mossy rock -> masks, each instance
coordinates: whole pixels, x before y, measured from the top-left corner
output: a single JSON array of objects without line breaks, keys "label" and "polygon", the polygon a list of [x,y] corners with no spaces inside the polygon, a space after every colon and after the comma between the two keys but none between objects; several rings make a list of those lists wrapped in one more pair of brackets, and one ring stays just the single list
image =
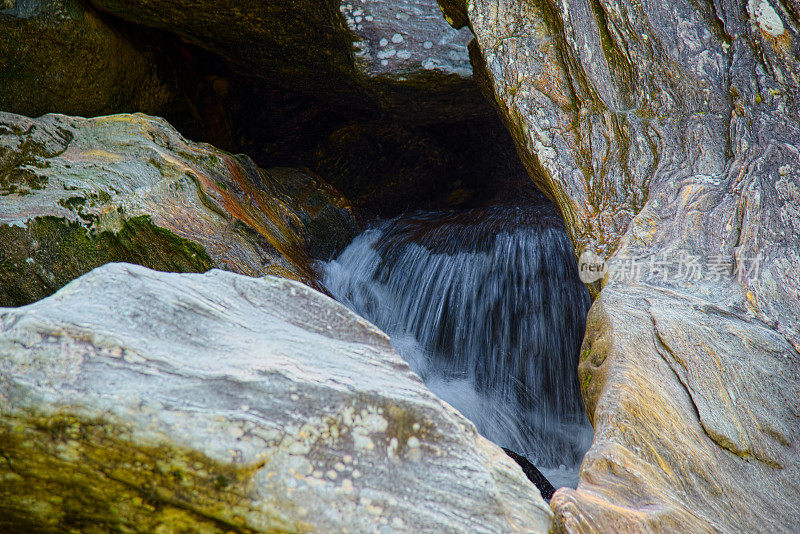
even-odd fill
[{"label": "mossy rock", "polygon": [[0,253],[0,306],[18,306],[45,297],[80,275],[107,262],[132,262],[162,271],[201,272],[216,267],[252,276],[281,275],[313,285],[317,282],[311,259],[328,258],[343,248],[358,230],[346,198],[307,171],[292,169],[261,170],[247,156],[236,156],[207,145],[188,142],[165,121],[143,115],[115,115],[86,120],[50,114],[36,120],[0,112],[0,237],[5,246]]},{"label": "mossy rock", "polygon": [[51,297],[21,308],[3,310],[0,331],[0,526],[1,532],[199,532],[203,533],[370,532],[387,525],[395,532],[547,532],[552,515],[536,489],[503,451],[480,436],[469,421],[434,396],[391,347],[388,337],[341,304],[297,282],[275,277],[252,278],[215,269],[204,274],[166,273],[115,262],[86,273]]},{"label": "mossy rock", "polygon": [[109,262],[122,262],[135,263],[157,270],[173,272],[205,272],[215,265],[202,246],[153,224],[149,216],[144,215],[125,220],[118,232],[89,230],[82,224],[51,216],[37,217],[28,222],[27,227],[0,226],[0,241],[6,245],[0,256],[0,306],[21,306],[48,296],[72,280],[94,268]]}]

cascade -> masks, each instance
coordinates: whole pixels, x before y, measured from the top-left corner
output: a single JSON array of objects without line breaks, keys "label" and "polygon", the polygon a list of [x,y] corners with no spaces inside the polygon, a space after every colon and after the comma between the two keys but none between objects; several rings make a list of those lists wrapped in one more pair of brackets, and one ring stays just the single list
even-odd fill
[{"label": "cascade", "polygon": [[334,260],[324,265],[324,284],[334,297],[390,334],[393,345],[432,391],[471,419],[483,436],[530,459],[556,485],[576,485],[579,464],[591,441],[592,431],[587,422],[577,380],[577,363],[591,297],[578,276],[577,265],[565,227],[554,206],[547,201],[455,211],[417,212],[377,224],[361,234]]}]

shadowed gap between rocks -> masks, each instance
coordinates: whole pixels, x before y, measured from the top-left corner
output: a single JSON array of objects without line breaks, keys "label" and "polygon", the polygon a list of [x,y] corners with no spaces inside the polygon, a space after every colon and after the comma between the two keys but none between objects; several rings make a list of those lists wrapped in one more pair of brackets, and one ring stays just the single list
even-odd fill
[{"label": "shadowed gap between rocks", "polygon": [[[166,117],[186,138],[209,143],[226,151],[246,153],[262,168],[284,167],[307,168],[343,193],[366,218],[394,216],[412,209],[466,208],[485,205],[499,193],[529,182],[510,136],[489,102],[482,98],[478,84],[462,81],[449,108],[462,110],[443,117],[432,116],[427,109],[425,92],[415,87],[396,87],[411,111],[394,108],[383,112],[375,102],[354,103],[346,99],[320,98],[319,90],[305,92],[303,87],[272,83],[264,76],[246,75],[222,56],[199,47],[167,31],[146,27],[102,12],[98,16],[138,47],[158,50],[156,69],[173,79],[188,103]],[[426,95],[433,103],[442,99],[440,94]]]}]

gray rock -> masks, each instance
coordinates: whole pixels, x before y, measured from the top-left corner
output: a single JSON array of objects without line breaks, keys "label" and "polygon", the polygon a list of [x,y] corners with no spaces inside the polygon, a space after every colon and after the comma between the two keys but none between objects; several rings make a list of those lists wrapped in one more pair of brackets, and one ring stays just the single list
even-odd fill
[{"label": "gray rock", "polygon": [[478,435],[470,422],[432,394],[393,350],[386,335],[333,300],[297,282],[271,277],[257,279],[216,270],[203,274],[167,274],[128,264],[107,264],[74,281],[53,296],[23,308],[0,310],[0,435],[3,460],[0,464],[0,527],[5,531],[57,531],[83,528],[144,531],[339,532],[547,532],[552,515],[536,489],[503,451]]},{"label": "gray rock", "polygon": [[455,119],[459,120],[488,113],[489,109],[472,78],[472,70],[467,45],[473,36],[468,29],[454,30],[446,21],[437,3],[433,0],[370,0],[363,2],[341,2],[340,10],[353,36],[353,47],[356,69],[369,83],[369,88],[376,96],[382,108],[416,122]]},{"label": "gray rock", "polygon": [[453,21],[468,22],[476,36],[477,72],[486,80],[518,144],[532,178],[560,205],[578,253],[587,249],[609,259],[607,276],[593,287],[602,291],[592,310],[580,368],[584,397],[596,430],[595,443],[585,459],[577,491],[560,490],[551,501],[560,529],[578,532],[612,528],[618,531],[793,531],[800,522],[799,448],[800,266],[800,21],[796,4],[756,0],[738,3],[587,1],[551,4],[518,0],[457,2],[445,2]]},{"label": "gray rock", "polygon": [[383,76],[400,80],[409,76],[418,76],[425,71],[436,71],[470,79],[472,72],[467,46],[473,35],[468,29],[455,30],[446,21],[437,3],[429,0],[370,0],[366,2],[342,2],[340,8],[348,26],[360,39],[354,42],[357,63],[368,77]]}]

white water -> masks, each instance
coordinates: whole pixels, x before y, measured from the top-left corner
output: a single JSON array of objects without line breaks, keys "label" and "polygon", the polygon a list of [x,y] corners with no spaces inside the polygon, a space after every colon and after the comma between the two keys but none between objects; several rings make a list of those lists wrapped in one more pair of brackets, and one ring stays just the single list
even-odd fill
[{"label": "white water", "polygon": [[359,235],[338,258],[324,265],[324,284],[333,296],[389,334],[396,349],[431,390],[471,420],[485,437],[532,460],[556,487],[576,485],[579,463],[591,442],[592,431],[586,420],[577,382],[577,360],[589,303],[588,292],[579,280],[574,255],[564,227],[551,205],[524,208],[500,206],[457,213],[419,213],[383,223]]}]

